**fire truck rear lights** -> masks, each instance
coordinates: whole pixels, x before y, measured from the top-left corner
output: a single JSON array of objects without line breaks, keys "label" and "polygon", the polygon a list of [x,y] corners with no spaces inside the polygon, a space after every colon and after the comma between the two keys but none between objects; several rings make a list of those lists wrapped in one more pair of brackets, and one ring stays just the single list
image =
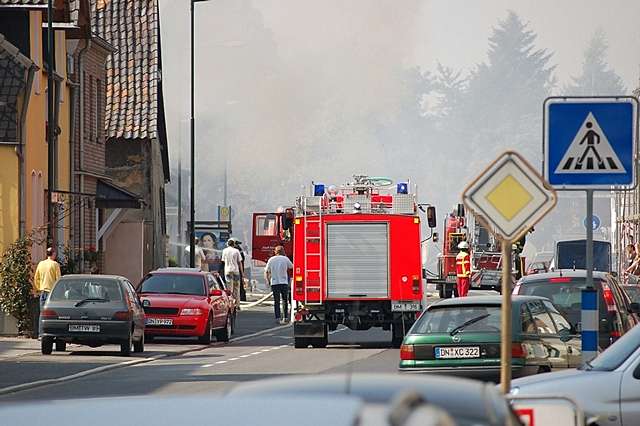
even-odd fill
[{"label": "fire truck rear lights", "polygon": [[403,360],[415,360],[415,356],[414,345],[408,345],[402,344],[400,350],[400,359]]},{"label": "fire truck rear lights", "polygon": [[298,225],[301,223],[300,219],[296,218],[295,220],[295,224]]},{"label": "fire truck rear lights", "polygon": [[553,283],[566,283],[571,282],[571,278],[569,277],[557,277],[553,278],[550,278],[549,281]]},{"label": "fire truck rear lights", "polygon": [[407,182],[401,182],[397,184],[397,193],[400,194],[408,194],[409,190],[409,186]]},{"label": "fire truck rear lights", "polygon": [[403,276],[402,275],[401,280],[403,283],[407,283],[408,282],[408,278],[407,276]]},{"label": "fire truck rear lights", "polygon": [[419,224],[420,222],[420,218],[418,217],[414,217],[414,224]]},{"label": "fire truck rear lights", "polygon": [[303,277],[301,276],[296,276],[295,280],[297,281],[295,282],[301,282],[303,281]]}]

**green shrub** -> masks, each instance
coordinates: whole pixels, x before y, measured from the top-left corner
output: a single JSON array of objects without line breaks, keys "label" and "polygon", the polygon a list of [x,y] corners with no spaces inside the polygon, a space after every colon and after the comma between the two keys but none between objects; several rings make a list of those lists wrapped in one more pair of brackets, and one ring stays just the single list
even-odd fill
[{"label": "green shrub", "polygon": [[18,326],[18,331],[22,334],[29,334],[32,330],[29,302],[32,296],[32,273],[31,250],[32,240],[29,238],[21,238],[10,245],[3,254],[0,266],[0,309],[16,318]]}]

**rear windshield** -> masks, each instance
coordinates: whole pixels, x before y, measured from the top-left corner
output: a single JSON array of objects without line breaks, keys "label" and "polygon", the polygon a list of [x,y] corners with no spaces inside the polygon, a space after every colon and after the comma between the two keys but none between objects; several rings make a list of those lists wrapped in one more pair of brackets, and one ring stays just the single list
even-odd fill
[{"label": "rear windshield", "polygon": [[66,300],[73,301],[77,301],[89,298],[105,299],[111,301],[122,301],[121,287],[116,280],[94,279],[63,279],[58,281],[49,297],[50,301],[61,301]]},{"label": "rear windshield", "polygon": [[[585,278],[556,277],[550,280],[532,281],[527,281],[522,284],[518,293],[521,295],[531,295],[545,297],[551,300],[561,313],[563,313],[571,323],[575,325],[580,322],[581,308],[581,290],[587,287]],[[600,280],[594,280],[594,284],[599,284]]]},{"label": "rear windshield", "polygon": [[[557,262],[556,269],[586,269],[586,242],[581,240],[579,241],[571,241],[559,242],[557,245]],[[611,272],[610,258],[611,259],[610,244],[605,242],[593,241],[593,266],[595,271]]]},{"label": "rear windshield", "polygon": [[142,283],[139,290],[142,293],[178,294],[203,296],[207,295],[202,276],[192,275],[166,274],[155,274],[147,277]]},{"label": "rear windshield", "polygon": [[411,330],[411,334],[444,333],[448,333],[468,321],[485,316],[485,318],[472,323],[460,330],[461,333],[467,332],[495,332],[500,330],[500,307],[495,305],[480,305],[464,306],[452,306],[434,307],[426,311],[419,319]]}]

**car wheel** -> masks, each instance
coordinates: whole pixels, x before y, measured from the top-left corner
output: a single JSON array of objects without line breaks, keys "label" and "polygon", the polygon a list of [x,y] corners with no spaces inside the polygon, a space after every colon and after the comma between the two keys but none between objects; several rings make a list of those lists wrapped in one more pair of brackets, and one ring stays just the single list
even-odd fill
[{"label": "car wheel", "polygon": [[203,344],[208,345],[211,343],[212,326],[212,319],[210,315],[205,328],[204,334],[198,338],[199,343]]},{"label": "car wheel", "polygon": [[42,337],[41,342],[41,350],[42,354],[47,355],[51,354],[53,350],[53,338],[47,337]]},{"label": "car wheel", "polygon": [[137,353],[141,353],[144,352],[144,341],[145,339],[143,334],[138,341],[134,341],[133,346],[133,351]]},{"label": "car wheel", "polygon": [[232,335],[235,334],[236,322],[237,318],[237,314],[235,310],[234,310],[233,314],[231,317],[232,321],[231,322],[231,333]]},{"label": "car wheel", "polygon": [[121,356],[129,356],[131,353],[133,343],[132,341],[132,337],[131,333],[130,333],[126,341],[122,342],[120,346],[120,352]]},{"label": "car wheel", "polygon": [[229,314],[226,319],[225,326],[224,328],[220,330],[215,332],[217,341],[225,342],[229,342],[231,336],[232,330],[232,318]]},{"label": "car wheel", "polygon": [[55,344],[55,348],[56,352],[65,352],[66,350],[66,342],[61,340],[56,340]]}]

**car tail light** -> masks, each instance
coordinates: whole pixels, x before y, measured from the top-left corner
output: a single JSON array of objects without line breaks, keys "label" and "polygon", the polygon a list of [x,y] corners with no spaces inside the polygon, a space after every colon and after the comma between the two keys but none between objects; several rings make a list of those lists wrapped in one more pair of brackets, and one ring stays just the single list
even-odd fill
[{"label": "car tail light", "polygon": [[527,352],[523,344],[514,342],[513,344],[512,342],[512,358],[525,358],[527,354]]},{"label": "car tail light", "polygon": [[549,282],[554,283],[566,283],[571,282],[571,278],[569,277],[555,277],[549,279]]},{"label": "car tail light", "polygon": [[43,318],[53,319],[57,319],[58,317],[58,315],[56,311],[51,309],[45,309],[41,311],[40,316]]},{"label": "car tail light", "polygon": [[614,312],[616,311],[616,307],[612,290],[610,288],[607,283],[606,285],[603,281],[602,286],[603,297],[607,306],[607,310],[610,312]]},{"label": "car tail light", "polygon": [[295,293],[298,294],[303,294],[304,291],[303,284],[302,282],[296,282],[295,285]]},{"label": "car tail light", "polygon": [[192,316],[202,315],[203,311],[201,309],[197,308],[189,308],[185,309],[182,309],[179,315]]},{"label": "car tail light", "polygon": [[621,337],[621,332],[617,330],[612,330],[610,333],[610,337],[616,339],[620,337]]},{"label": "car tail light", "polygon": [[113,315],[112,319],[118,321],[127,321],[131,320],[131,315],[130,311],[118,311]]},{"label": "car tail light", "polygon": [[419,293],[420,291],[420,280],[418,276],[414,275],[413,278],[413,283],[412,287],[413,293]]},{"label": "car tail light", "polygon": [[400,359],[403,360],[415,360],[415,356],[414,345],[408,345],[402,344],[400,350]]}]

